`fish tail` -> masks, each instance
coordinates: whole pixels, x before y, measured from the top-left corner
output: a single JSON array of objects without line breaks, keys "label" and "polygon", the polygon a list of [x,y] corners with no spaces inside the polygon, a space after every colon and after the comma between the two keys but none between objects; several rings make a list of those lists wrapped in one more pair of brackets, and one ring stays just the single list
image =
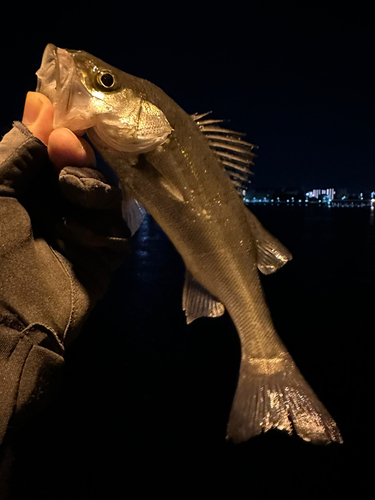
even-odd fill
[{"label": "fish tail", "polygon": [[232,406],[227,432],[227,439],[231,439],[236,443],[245,441],[256,435],[274,428],[286,431],[291,435],[293,431],[304,440],[319,444],[327,444],[331,442],[342,442],[341,434],[335,422],[298,370],[290,356],[286,354],[277,358],[265,359],[243,358],[241,364],[238,385]]}]

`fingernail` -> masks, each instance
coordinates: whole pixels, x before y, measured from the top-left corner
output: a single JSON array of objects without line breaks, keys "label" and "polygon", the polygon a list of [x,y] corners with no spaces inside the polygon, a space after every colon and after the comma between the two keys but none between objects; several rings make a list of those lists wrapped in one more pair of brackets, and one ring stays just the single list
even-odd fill
[{"label": "fingernail", "polygon": [[43,103],[36,92],[28,92],[26,97],[23,116],[22,122],[26,125],[30,125],[34,123],[37,119],[39,115],[43,105]]}]

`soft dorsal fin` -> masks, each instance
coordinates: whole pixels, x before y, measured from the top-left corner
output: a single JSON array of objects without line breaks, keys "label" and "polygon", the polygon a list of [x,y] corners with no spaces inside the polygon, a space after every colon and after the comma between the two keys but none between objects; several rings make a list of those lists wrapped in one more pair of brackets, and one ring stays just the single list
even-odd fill
[{"label": "soft dorsal fin", "polygon": [[289,261],[292,260],[292,255],[280,241],[269,233],[250,210],[246,208],[247,217],[250,228],[256,242],[257,250],[257,268],[264,274],[271,274],[280,268]]},{"label": "soft dorsal fin", "polygon": [[193,277],[190,272],[186,270],[184,287],[183,292],[182,307],[185,312],[187,324],[201,317],[217,317],[223,315],[225,311],[224,305],[215,298],[197,281]]},{"label": "soft dorsal fin", "polygon": [[237,190],[242,194],[242,191],[248,187],[252,173],[250,168],[253,162],[255,155],[253,151],[256,146],[241,139],[245,134],[221,127],[220,124],[225,120],[204,118],[212,112],[207,112],[202,114],[195,113],[191,116],[207,139],[211,148],[215,151]]}]

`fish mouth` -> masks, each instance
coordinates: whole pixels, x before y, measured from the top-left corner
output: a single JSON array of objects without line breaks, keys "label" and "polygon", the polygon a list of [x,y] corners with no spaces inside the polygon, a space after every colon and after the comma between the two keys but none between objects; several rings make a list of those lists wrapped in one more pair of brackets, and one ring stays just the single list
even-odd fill
[{"label": "fish mouth", "polygon": [[45,49],[43,54],[41,66],[36,73],[37,77],[37,84],[36,91],[44,94],[53,102],[55,97],[56,89],[56,55],[57,47],[52,44],[48,44]]},{"label": "fish mouth", "polygon": [[68,114],[71,100],[72,86],[75,71],[75,67],[73,57],[66,49],[61,49],[50,43],[46,47],[43,54],[42,61],[40,69],[36,73],[38,81],[36,90],[46,95],[51,101],[54,106],[61,112]]},{"label": "fish mouth", "polygon": [[[87,114],[83,111],[87,109],[87,93],[77,73],[74,55],[77,51],[59,48],[53,44],[49,43],[46,47],[43,54],[41,66],[36,73],[38,81],[36,90],[47,96],[53,104],[55,109],[53,125],[54,128],[63,127],[67,127],[73,130],[82,130],[86,128]],[[80,103],[73,97],[78,95],[80,96]]]}]

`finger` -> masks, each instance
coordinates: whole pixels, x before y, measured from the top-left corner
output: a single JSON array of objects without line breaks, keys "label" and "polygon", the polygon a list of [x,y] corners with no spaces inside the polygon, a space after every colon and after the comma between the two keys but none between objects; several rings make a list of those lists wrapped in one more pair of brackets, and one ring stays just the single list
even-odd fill
[{"label": "finger", "polygon": [[49,137],[53,129],[52,126],[53,121],[54,109],[48,98],[42,94],[37,92],[28,92],[26,97],[22,121],[33,134],[33,135],[41,140],[44,144],[48,144]]},{"label": "finger", "polygon": [[103,209],[116,208],[120,209],[122,197],[122,193],[121,189],[108,183],[103,174],[94,169],[88,168],[80,168],[67,166],[60,172],[59,179],[60,187],[64,195],[71,203],[90,209]]},{"label": "finger", "polygon": [[51,133],[48,144],[48,151],[50,159],[58,171],[61,171],[65,166],[88,167],[95,167],[96,163],[94,151],[88,143],[83,139],[77,137],[73,132],[66,128],[58,128]]}]

